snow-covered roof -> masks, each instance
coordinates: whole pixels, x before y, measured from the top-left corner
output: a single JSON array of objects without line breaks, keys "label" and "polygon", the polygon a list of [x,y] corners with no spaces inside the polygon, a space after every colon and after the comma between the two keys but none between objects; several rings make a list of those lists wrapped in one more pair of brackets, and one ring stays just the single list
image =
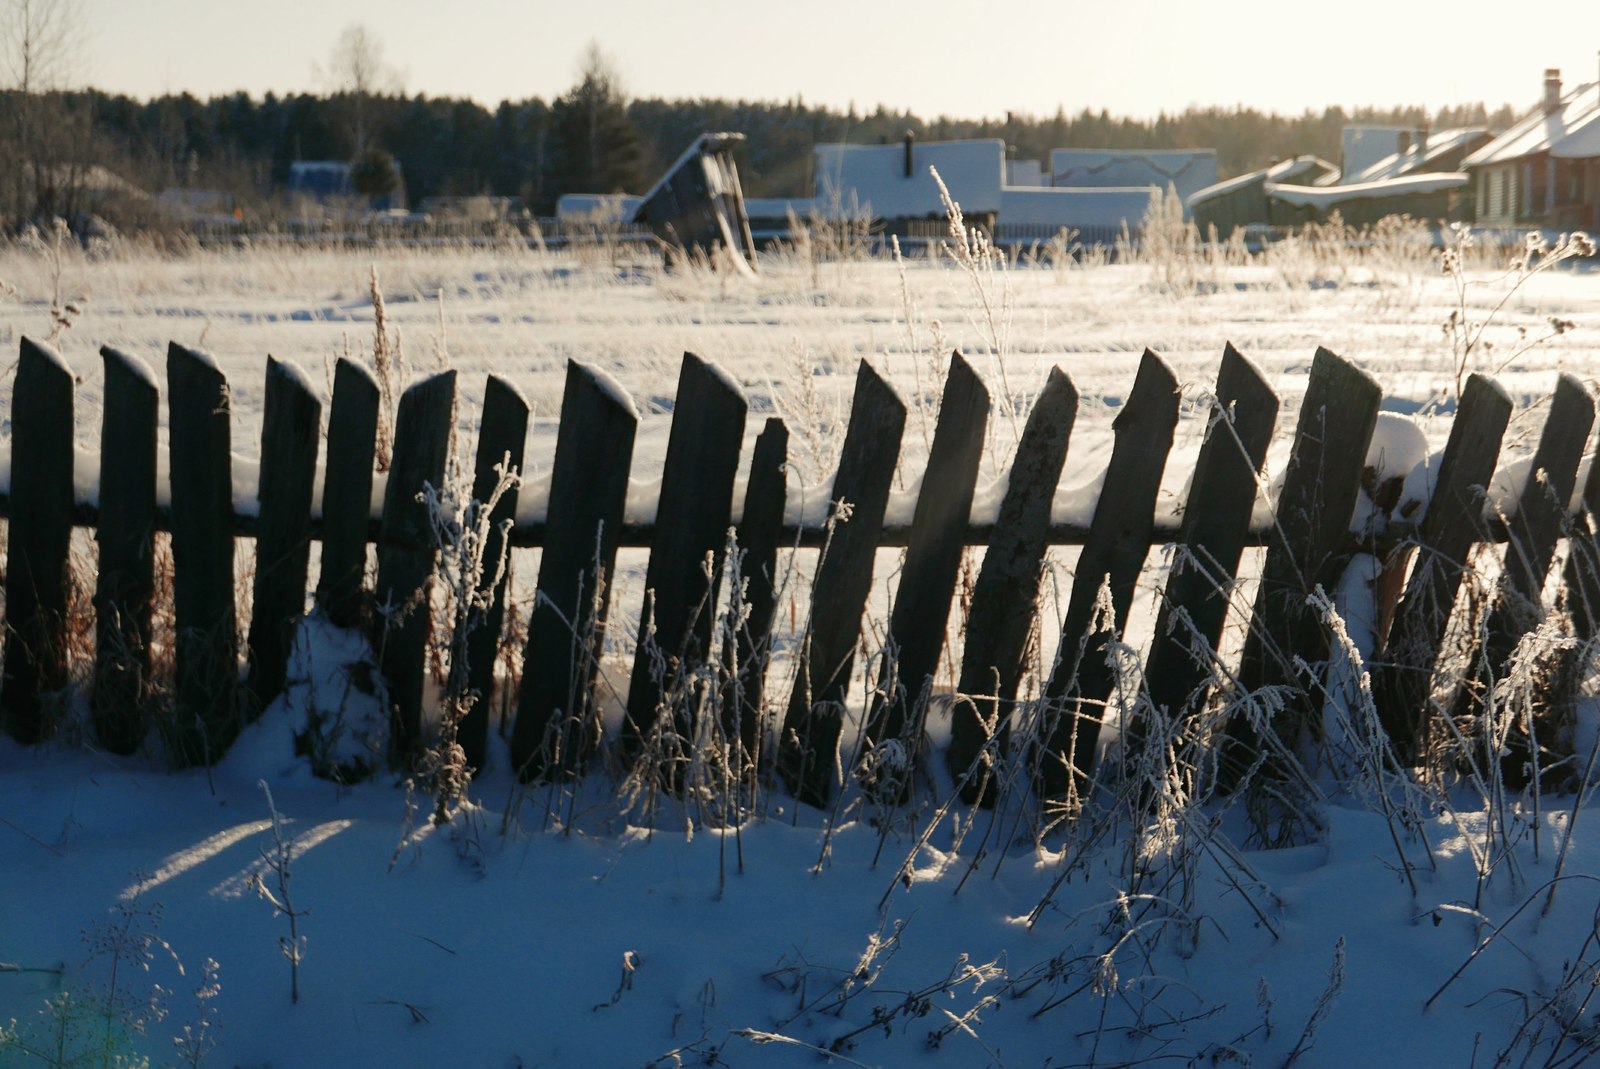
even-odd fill
[{"label": "snow-covered roof", "polygon": [[1405,175],[1430,170],[1429,164],[1452,152],[1458,151],[1475,140],[1485,138],[1488,132],[1482,126],[1429,132],[1425,141],[1415,140],[1404,150],[1395,152],[1360,170],[1347,170],[1341,184],[1361,184],[1401,177]]},{"label": "snow-covered roof", "polygon": [[1116,227],[1125,222],[1132,228],[1138,227],[1149,209],[1153,197],[1160,195],[1161,189],[1153,185],[1133,187],[1078,188],[1039,188],[1009,187],[1003,190],[999,222],[1009,225],[1076,227]]},{"label": "snow-covered roof", "polygon": [[1217,176],[1216,152],[1209,149],[1131,150],[1054,149],[1050,155],[1053,186],[1087,188],[1157,186],[1163,190],[1171,184],[1184,199],[1215,183]]},{"label": "snow-covered roof", "polygon": [[1029,159],[1009,160],[1007,166],[1007,185],[1018,187],[1041,187],[1047,185],[1042,161]]},{"label": "snow-covered roof", "polygon": [[1341,184],[1355,184],[1359,175],[1386,158],[1421,140],[1423,131],[1418,127],[1369,124],[1346,124],[1341,131]]},{"label": "snow-covered roof", "polygon": [[1006,160],[1004,142],[995,138],[943,142],[913,142],[911,173],[907,174],[904,142],[868,146],[836,143],[818,144],[815,149],[815,192],[820,204],[838,200],[848,210],[853,202],[879,218],[923,217],[942,214],[944,210],[930,168],[935,169],[957,203],[967,214],[999,212]]},{"label": "snow-covered roof", "polygon": [[1332,164],[1314,155],[1302,155],[1281,161],[1266,168],[1255,170],[1204,188],[1191,195],[1188,199],[1189,206],[1243,189],[1258,181],[1288,183],[1313,171],[1325,174],[1335,170]]},{"label": "snow-covered roof", "polygon": [[1292,205],[1322,208],[1328,208],[1348,200],[1422,194],[1463,187],[1470,181],[1468,174],[1456,172],[1415,174],[1377,182],[1322,187],[1294,185],[1282,183],[1267,183],[1265,190],[1268,196]]},{"label": "snow-covered roof", "polygon": [[1464,159],[1463,169],[1507,162],[1545,151],[1558,158],[1574,158],[1600,154],[1595,143],[1600,136],[1595,130],[1596,123],[1600,123],[1600,82],[1581,86],[1565,96],[1556,108],[1548,111],[1541,106],[1519,120],[1498,137]]}]

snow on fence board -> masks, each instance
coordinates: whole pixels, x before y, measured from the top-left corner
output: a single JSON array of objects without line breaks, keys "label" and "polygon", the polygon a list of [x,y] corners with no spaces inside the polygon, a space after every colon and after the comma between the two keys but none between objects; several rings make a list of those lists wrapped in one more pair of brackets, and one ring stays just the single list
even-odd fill
[{"label": "snow on fence board", "polygon": [[[691,733],[674,694],[708,684],[725,689],[723,737],[758,755],[775,714],[766,690],[778,549],[785,542],[822,548],[774,754],[759,763],[806,803],[827,806],[862,754],[841,753],[846,703],[877,548],[902,542],[909,547],[860,743],[884,754],[868,784],[892,801],[914,772],[964,545],[990,546],[973,588],[946,764],[969,804],[993,798],[989,775],[1016,702],[1048,544],[1083,544],[1057,664],[1034,711],[1047,725],[1033,775],[1041,799],[1066,797],[1091,768],[1129,599],[1151,545],[1169,538],[1155,523],[1155,496],[1177,423],[1178,385],[1163,360],[1148,351],[1118,422],[1108,478],[1088,530],[1065,533],[1048,519],[1078,400],[1069,377],[1055,369],[1019,437],[1010,481],[994,525],[969,522],[990,399],[961,355],[954,357],[914,519],[900,536],[883,519],[906,420],[906,405],[870,366],[862,363],[827,522],[809,539],[784,523],[786,427],[772,418],[756,441],[728,568],[724,560],[747,404],[739,387],[714,365],[685,354],[656,524],[643,526],[651,552],[623,741],[636,752]],[[435,630],[430,589],[472,532],[440,530],[458,398],[454,371],[414,384],[399,400],[382,518],[375,526],[359,506],[370,497],[381,407],[371,374],[341,360],[331,397],[322,523],[311,517],[324,404],[293,365],[269,361],[258,518],[247,522],[233,506],[227,383],[213,359],[175,344],[168,351],[171,510],[156,509],[156,381],[142,360],[107,349],[91,707],[94,729],[107,749],[127,754],[158,726],[177,765],[212,763],[284,685],[288,640],[305,609],[310,539],[324,539],[317,603],[337,625],[371,627],[390,704],[392,761],[405,766],[431,740],[425,679]],[[1310,728],[1312,687],[1290,685],[1328,654],[1327,632],[1310,599],[1356,551],[1378,556],[1385,651],[1372,663],[1376,710],[1403,760],[1421,752],[1429,688],[1471,543],[1509,537],[1508,559],[1462,709],[1505,675],[1563,537],[1571,539],[1560,582],[1580,637],[1594,633],[1600,554],[1589,513],[1600,491],[1592,465],[1577,523],[1568,510],[1594,419],[1594,397],[1572,376],[1561,378],[1516,514],[1495,529],[1480,520],[1511,402],[1492,380],[1474,375],[1463,394],[1424,519],[1405,540],[1350,530],[1359,498],[1386,499],[1366,461],[1381,394],[1376,381],[1325,349],[1317,351],[1274,520],[1255,532],[1249,520],[1279,401],[1251,363],[1228,346],[1159,609],[1158,624],[1127,739],[1142,740],[1152,710],[1172,720],[1261,689],[1281,689],[1289,734]],[[490,377],[470,493],[493,508],[474,529],[491,563],[508,543],[543,547],[510,748],[524,779],[578,776],[599,742],[596,683],[638,417],[630,397],[599,371],[569,364],[546,517],[532,534],[515,523],[514,470],[525,440],[529,407],[512,384]],[[0,706],[4,729],[19,741],[38,742],[49,729],[42,698],[67,684],[70,526],[87,518],[72,506],[72,378],[49,347],[23,339],[14,394],[4,678]],[[487,634],[452,644],[446,700],[460,702],[459,740],[470,764],[485,753],[492,658],[505,609],[505,574],[492,566],[455,590],[456,607],[490,620]],[[176,651],[169,709],[154,709],[149,650],[156,582],[152,545],[157,528],[171,530]],[[1252,541],[1268,548],[1240,665],[1223,665],[1217,650],[1241,554]],[[233,543],[242,526],[259,539],[244,687],[240,686]],[[1245,716],[1231,723],[1220,766],[1224,777],[1266,759]],[[368,539],[378,542],[375,589],[362,589]],[[737,641],[714,642],[714,618],[736,619]],[[681,754],[663,753],[663,786],[674,786]],[[1508,745],[1512,763],[1538,745],[1527,736]]]}]

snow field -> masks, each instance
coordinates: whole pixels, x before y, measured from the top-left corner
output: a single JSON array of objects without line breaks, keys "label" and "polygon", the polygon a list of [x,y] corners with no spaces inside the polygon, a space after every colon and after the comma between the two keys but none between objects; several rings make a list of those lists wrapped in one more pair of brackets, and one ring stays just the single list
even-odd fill
[{"label": "snow field", "polygon": [[[345,789],[314,779],[291,743],[316,683],[359,652],[322,633],[308,644],[300,679],[212,772],[165,773],[151,757],[117,760],[65,742],[32,751],[0,742],[0,962],[62,972],[0,972],[0,1021],[17,1020],[0,1065],[51,1064],[25,1052],[57,1033],[44,999],[75,989],[90,1000],[83,1044],[114,1031],[116,1052],[172,1065],[181,1028],[205,1016],[190,997],[204,956],[221,963],[210,1065],[478,1064],[494,1066],[815,1065],[819,1046],[863,1065],[1299,1064],[1580,1065],[1595,1034],[1586,981],[1596,968],[1600,857],[1584,823],[1588,799],[1548,798],[1538,811],[1456,790],[1424,805],[1392,775],[1378,786],[1418,807],[1420,825],[1398,843],[1358,776],[1320,768],[1322,835],[1292,850],[1244,850],[1249,824],[1237,807],[1177,801],[1139,829],[1118,808],[1036,838],[1018,812],[938,811],[942,795],[881,819],[861,800],[826,815],[773,794],[735,829],[708,829],[694,807],[665,800],[646,826],[598,772],[565,799],[514,785],[500,743],[454,823],[431,829],[389,778]],[[1261,267],[1234,269],[1210,292],[1172,296],[1145,266],[1002,272],[1005,350],[995,354],[967,275],[919,261],[830,263],[817,272],[775,262],[753,283],[645,270],[602,276],[566,258],[510,250],[360,253],[271,249],[164,259],[132,250],[67,263],[61,285],[90,299],[58,345],[82,381],[77,432],[84,455],[97,452],[98,346],[111,343],[162,367],[169,338],[212,351],[233,385],[237,497],[248,503],[265,354],[296,360],[316,381],[326,358],[371,345],[367,269],[376,258],[392,324],[419,374],[445,358],[462,373],[461,429],[469,435],[487,371],[510,377],[534,402],[523,510],[537,514],[567,358],[598,364],[628,390],[642,412],[630,513],[648,516],[665,448],[679,354],[688,348],[724,366],[751,398],[750,441],[774,412],[791,422],[791,487],[822,503],[858,359],[872,359],[909,399],[935,397],[941,354],[962,347],[1000,398],[1001,361],[1020,410],[1052,362],[1070,371],[1083,399],[1055,513],[1087,520],[1111,446],[1110,426],[1146,345],[1173,363],[1189,397],[1163,485],[1163,509],[1177,508],[1206,422],[1202,399],[1228,339],[1265,369],[1284,403],[1268,477],[1280,474],[1312,351],[1323,344],[1372,372],[1386,388],[1385,467],[1404,473],[1444,443],[1455,371],[1439,327],[1454,305],[1448,281],[1422,272],[1383,277],[1357,263],[1318,287],[1287,287]],[[1502,460],[1508,482],[1535,440],[1555,374],[1594,372],[1581,328],[1528,351],[1498,376],[1522,405]],[[299,1004],[289,1004],[284,922],[251,887],[272,835],[263,779],[294,838],[294,888],[307,941]],[[1592,325],[1599,300],[1589,273],[1537,276],[1496,319],[1507,348],[1553,315]],[[167,942],[188,968],[180,978],[163,951],[131,983],[85,941],[122,906]],[[51,280],[38,262],[7,249],[0,273],[19,293],[0,309],[0,340],[48,334]],[[622,667],[643,591],[644,551],[623,552],[612,641]],[[909,519],[933,415],[913,410],[891,513]],[[1077,550],[1053,550],[1039,654],[1047,665]],[[997,402],[978,509],[996,507],[1012,422]],[[866,645],[880,646],[900,551],[880,551]],[[1148,641],[1163,554],[1153,550],[1126,639]],[[137,1034],[126,1022],[156,982],[173,991],[170,1016]],[[1359,644],[1363,586],[1348,583],[1343,603]],[[1485,316],[1501,297],[1485,275],[1468,311]],[[800,615],[811,553],[795,558]],[[518,551],[517,575],[536,575],[536,551]],[[786,696],[780,659],[770,693]]]}]

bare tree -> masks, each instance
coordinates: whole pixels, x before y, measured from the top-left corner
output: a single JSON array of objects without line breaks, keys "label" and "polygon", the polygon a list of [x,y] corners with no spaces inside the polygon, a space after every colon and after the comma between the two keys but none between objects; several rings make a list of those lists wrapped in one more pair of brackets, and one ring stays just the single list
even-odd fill
[{"label": "bare tree", "polygon": [[320,78],[347,99],[352,139],[352,158],[360,156],[368,147],[368,128],[372,115],[372,97],[400,92],[403,83],[399,71],[385,61],[383,41],[363,24],[354,23],[343,30],[330,53],[327,69],[318,71]]},{"label": "bare tree", "polygon": [[64,86],[76,64],[76,47],[82,37],[86,23],[83,14],[82,0],[7,0],[0,16],[0,52],[12,87],[24,94],[60,89]]},{"label": "bare tree", "polygon": [[8,170],[11,179],[0,193],[0,225],[8,226],[29,216],[68,215],[77,208],[88,146],[85,118],[61,93],[78,64],[80,46],[87,32],[82,0],[0,0],[0,64],[8,83],[0,126],[0,150],[16,164]]}]

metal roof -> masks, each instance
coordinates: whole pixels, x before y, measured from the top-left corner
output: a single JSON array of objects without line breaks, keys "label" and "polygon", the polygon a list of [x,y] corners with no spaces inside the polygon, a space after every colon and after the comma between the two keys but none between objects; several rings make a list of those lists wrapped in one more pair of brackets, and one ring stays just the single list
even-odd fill
[{"label": "metal roof", "polygon": [[1594,147],[1599,136],[1594,127],[1600,120],[1600,82],[1583,85],[1564,97],[1556,108],[1546,111],[1542,106],[1525,116],[1497,138],[1464,159],[1461,165],[1463,169],[1508,162],[1543,152],[1562,158],[1600,155],[1600,151],[1578,151],[1586,146]]}]

